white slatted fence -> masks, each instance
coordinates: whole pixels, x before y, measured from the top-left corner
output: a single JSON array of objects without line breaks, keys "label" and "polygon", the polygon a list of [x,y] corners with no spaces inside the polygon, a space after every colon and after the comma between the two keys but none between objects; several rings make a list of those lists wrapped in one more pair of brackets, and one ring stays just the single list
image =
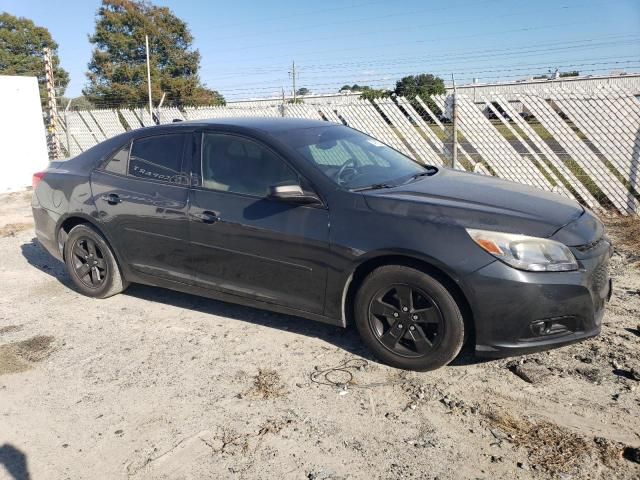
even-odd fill
[{"label": "white slatted fence", "polygon": [[[587,91],[546,90],[511,94],[485,92],[469,97],[459,94],[456,102],[459,169],[497,176],[576,199],[593,210],[611,210],[623,214],[640,214],[640,99],[630,92],[616,87],[603,86]],[[451,96],[436,96],[431,99],[441,112],[434,111],[425,99],[386,98],[373,101],[355,99],[333,103],[245,103],[231,106],[177,107],[164,108],[157,112],[161,123],[183,120],[236,117],[282,117],[316,119],[351,126],[372,136],[419,161],[437,166],[450,165],[452,156]],[[153,125],[153,120],[145,109],[70,111],[58,132],[66,150],[75,155],[103,140],[128,130]]]}]

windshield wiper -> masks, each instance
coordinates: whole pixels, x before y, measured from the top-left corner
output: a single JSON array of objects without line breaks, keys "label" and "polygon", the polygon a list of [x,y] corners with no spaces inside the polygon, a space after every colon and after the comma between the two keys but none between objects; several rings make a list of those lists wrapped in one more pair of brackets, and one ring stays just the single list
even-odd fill
[{"label": "windshield wiper", "polygon": [[432,168],[422,172],[418,173],[414,175],[410,178],[415,179],[416,179],[420,177],[429,176],[431,176],[437,173],[438,169],[436,168]]},{"label": "windshield wiper", "polygon": [[368,186],[351,189],[351,191],[356,192],[364,191],[369,190],[383,189],[388,188],[392,188],[396,186],[391,184],[385,183],[379,183],[371,185]]},{"label": "windshield wiper", "polygon": [[438,170],[435,168],[426,171],[415,174],[409,177],[404,183],[408,183],[422,177],[434,175]]},{"label": "windshield wiper", "polygon": [[[431,176],[438,172],[438,168],[432,168],[422,172],[418,173],[411,176],[403,182],[399,182],[396,180],[397,183],[378,183],[363,187],[351,189],[351,191],[357,192],[361,191],[370,190],[382,189],[387,188],[392,188],[412,181],[418,178],[425,176]],[[401,178],[406,178],[405,176]]]}]

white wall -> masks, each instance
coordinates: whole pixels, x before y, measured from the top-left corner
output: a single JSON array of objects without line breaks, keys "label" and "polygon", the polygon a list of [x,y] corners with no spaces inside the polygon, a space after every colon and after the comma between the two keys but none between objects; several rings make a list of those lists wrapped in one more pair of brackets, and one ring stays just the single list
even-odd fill
[{"label": "white wall", "polygon": [[10,191],[19,190],[31,185],[32,174],[48,167],[48,156],[46,140],[46,134],[43,120],[38,85],[36,77],[9,76],[0,76],[0,161],[2,165],[0,180],[0,193]]},{"label": "white wall", "polygon": [[[513,82],[502,82],[490,84],[473,84],[461,85],[457,87],[457,92],[468,96],[474,100],[481,101],[481,96],[493,93],[506,95],[510,99],[517,99],[509,95],[515,94],[540,93],[546,94],[553,93],[562,93],[574,91],[597,93],[604,87],[614,87],[630,91],[636,95],[640,94],[640,74],[631,73],[623,75],[565,77],[557,79],[543,79]],[[453,87],[446,87],[447,94],[453,92]]]}]

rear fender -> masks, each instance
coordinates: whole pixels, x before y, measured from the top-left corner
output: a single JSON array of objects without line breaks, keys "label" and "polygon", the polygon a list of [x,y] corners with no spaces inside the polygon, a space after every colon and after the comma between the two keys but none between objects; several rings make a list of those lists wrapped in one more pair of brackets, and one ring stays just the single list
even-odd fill
[{"label": "rear fender", "polygon": [[110,236],[100,224],[91,216],[83,212],[72,212],[59,217],[56,227],[56,243],[62,256],[64,252],[64,245],[66,242],[68,235],[68,231],[76,225],[82,223],[87,223],[91,225],[99,232],[103,235],[114,252],[116,259],[120,258],[119,253],[115,250],[113,241]]}]

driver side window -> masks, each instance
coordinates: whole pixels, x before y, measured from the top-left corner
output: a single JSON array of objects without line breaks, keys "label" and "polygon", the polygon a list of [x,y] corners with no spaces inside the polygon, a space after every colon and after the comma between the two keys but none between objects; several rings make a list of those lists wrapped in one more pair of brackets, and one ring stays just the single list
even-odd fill
[{"label": "driver side window", "polygon": [[237,193],[261,197],[267,197],[270,187],[274,185],[295,184],[300,184],[299,176],[281,159],[265,147],[249,139],[232,135],[204,133],[202,144],[202,187],[209,189]]}]

